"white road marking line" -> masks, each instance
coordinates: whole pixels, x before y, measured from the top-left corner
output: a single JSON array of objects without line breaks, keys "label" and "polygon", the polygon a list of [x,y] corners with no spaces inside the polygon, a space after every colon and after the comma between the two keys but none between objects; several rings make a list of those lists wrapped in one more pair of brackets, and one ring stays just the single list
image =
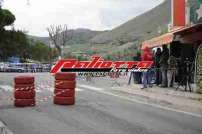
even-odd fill
[{"label": "white road marking line", "polygon": [[[101,90],[93,90],[97,88],[98,87],[94,87],[86,85],[80,85],[78,86],[82,87],[95,91],[108,95],[120,98],[125,100],[130,101],[141,104],[150,106],[165,110],[171,111],[174,112],[181,113],[192,116],[202,118],[202,115],[193,113],[180,110],[176,109],[163,106],[156,104],[152,104],[145,102],[134,99],[133,99],[126,97],[118,95],[105,91],[103,90],[105,89],[99,88],[97,89],[99,89]],[[91,88],[86,88],[89,87]]]},{"label": "white road marking line", "polygon": [[38,93],[43,92],[40,90],[36,89],[35,91]]},{"label": "white road marking line", "polygon": [[10,85],[0,85],[0,88],[6,91],[13,91],[13,87]]},{"label": "white road marking line", "polygon": [[79,85],[79,87],[86,88],[97,91],[101,91],[104,90],[104,89],[96,87],[85,85]]},{"label": "white road marking line", "polygon": [[84,91],[84,90],[80,88],[76,88],[76,91],[79,92]]},{"label": "white road marking line", "polygon": [[13,134],[13,133],[4,123],[0,121],[0,128],[1,132],[0,130],[1,134]]},{"label": "white road marking line", "polygon": [[[47,91],[54,92],[54,88],[52,87],[48,88],[45,88],[49,90]],[[74,89],[79,92],[83,91],[83,89],[79,88]],[[38,91],[41,92],[43,91],[39,89]]]}]

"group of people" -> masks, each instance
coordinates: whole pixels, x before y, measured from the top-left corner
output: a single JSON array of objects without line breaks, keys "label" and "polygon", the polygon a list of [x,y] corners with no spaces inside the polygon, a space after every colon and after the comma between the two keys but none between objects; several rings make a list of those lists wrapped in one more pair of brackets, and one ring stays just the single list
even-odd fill
[{"label": "group of people", "polygon": [[[176,72],[177,60],[174,56],[170,55],[169,50],[166,45],[163,45],[162,50],[161,48],[157,48],[155,52],[153,53],[151,49],[147,47],[145,48],[140,56],[140,60],[145,61],[153,61],[154,64],[153,64],[152,68],[151,68],[146,71],[140,72],[136,72],[133,74],[136,81],[140,81],[138,83],[142,82],[142,89],[149,88],[147,87],[152,87],[154,83],[158,86],[162,87],[163,88],[169,87],[173,87],[173,84],[175,81]],[[153,82],[151,81],[155,80],[155,82]],[[135,59],[133,60],[137,60],[139,59]]]}]

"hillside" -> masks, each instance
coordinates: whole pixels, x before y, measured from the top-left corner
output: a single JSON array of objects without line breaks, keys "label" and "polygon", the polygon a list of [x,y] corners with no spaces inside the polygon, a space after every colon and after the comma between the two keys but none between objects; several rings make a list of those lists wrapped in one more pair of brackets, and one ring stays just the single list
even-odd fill
[{"label": "hillside", "polygon": [[[67,43],[67,45],[78,44],[82,44],[89,43],[92,38],[99,34],[104,33],[101,31],[91,31],[93,30],[78,28],[80,29],[71,30],[73,29],[68,30],[68,32],[71,36],[71,38]],[[29,38],[35,40],[33,41],[38,41],[42,42],[46,44],[48,44],[50,41],[49,37],[40,37],[29,35],[28,36]]]},{"label": "hillside", "polygon": [[[94,53],[99,54],[106,57],[110,56],[113,57],[130,57],[130,59],[137,49],[141,46],[142,41],[146,40],[161,34],[167,32],[167,28],[171,18],[171,0],[165,0],[165,1],[156,7],[149,11],[121,25],[120,26],[109,31],[94,31],[87,29],[80,29],[72,30],[68,31],[73,33],[73,37],[72,38],[68,43],[68,49],[64,51],[66,52],[64,53],[77,53],[84,52],[90,54],[90,53]],[[42,38],[38,38],[39,40],[44,42],[48,42],[48,37],[43,38],[42,36]]]},{"label": "hillside", "polygon": [[48,45],[49,41],[49,37],[40,37],[36,36],[28,35],[28,38],[31,39],[36,42],[37,41],[43,42],[44,43]]},{"label": "hillside", "polygon": [[78,28],[80,29],[73,30],[69,30],[69,34],[73,35],[72,36],[71,40],[67,43],[68,45],[75,44],[84,44],[89,43],[91,39],[95,37],[95,36],[100,34],[104,32],[100,31],[91,31],[93,30]]},{"label": "hillside", "polygon": [[171,8],[170,3],[171,5],[171,0],[167,0],[161,4],[153,9],[131,20],[112,30],[101,34],[94,37],[91,41],[96,44],[102,44],[119,41],[120,40],[124,43],[133,41],[138,40],[142,40],[155,36],[159,34],[158,31],[161,30],[162,32],[166,32],[166,30],[167,26],[170,21],[171,12]]}]

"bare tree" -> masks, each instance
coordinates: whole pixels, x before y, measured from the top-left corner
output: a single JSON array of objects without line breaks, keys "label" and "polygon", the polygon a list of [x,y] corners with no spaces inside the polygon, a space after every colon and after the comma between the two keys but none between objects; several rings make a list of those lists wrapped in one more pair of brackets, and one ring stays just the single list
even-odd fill
[{"label": "bare tree", "polygon": [[62,49],[68,41],[72,38],[72,34],[70,33],[69,32],[67,25],[58,25],[56,26],[52,25],[48,28],[47,29],[47,30],[49,34],[49,36],[51,40],[55,46],[59,53],[59,56],[63,57],[63,51]]}]

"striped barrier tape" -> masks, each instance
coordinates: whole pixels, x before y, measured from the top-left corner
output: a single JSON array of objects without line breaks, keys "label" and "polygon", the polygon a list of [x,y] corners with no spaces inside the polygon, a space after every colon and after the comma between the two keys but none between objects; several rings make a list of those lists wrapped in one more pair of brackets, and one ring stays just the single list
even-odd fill
[{"label": "striped barrier tape", "polygon": [[[41,102],[47,102],[47,101],[55,96],[59,95],[65,92],[65,90],[62,90],[62,91],[55,94],[54,93],[51,95],[47,96],[43,98],[37,99],[36,104],[39,104]],[[35,91],[43,91],[40,89],[49,89],[53,87],[49,85],[45,85],[45,87],[43,82],[42,84],[41,84],[35,88],[38,89]],[[16,99],[12,96],[13,97],[9,96],[11,97],[1,98],[0,99],[1,100],[9,101],[13,101]],[[16,91],[20,91],[26,89],[26,90],[30,88],[18,88],[20,89],[15,89]],[[55,84],[58,85],[64,82],[59,82]],[[1,90],[1,91],[6,92],[8,92],[8,90],[3,90],[5,89]]]}]

